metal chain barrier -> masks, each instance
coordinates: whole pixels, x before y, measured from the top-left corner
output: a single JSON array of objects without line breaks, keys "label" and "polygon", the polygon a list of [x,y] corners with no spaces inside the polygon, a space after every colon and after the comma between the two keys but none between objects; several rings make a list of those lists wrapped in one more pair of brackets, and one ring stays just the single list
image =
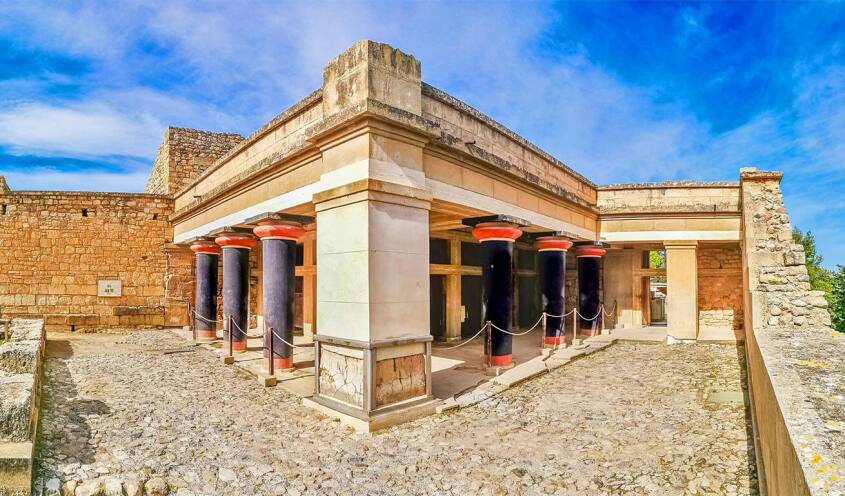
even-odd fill
[{"label": "metal chain barrier", "polygon": [[484,331],[488,328],[486,322],[483,327],[474,335],[470,338],[465,341],[454,346],[449,347],[439,348],[437,349],[446,350],[458,348],[468,343],[477,337]]},{"label": "metal chain barrier", "polygon": [[514,333],[503,329],[491,322],[490,323],[493,328],[499,330],[499,331],[512,336],[521,336],[529,333],[536,329],[542,321],[543,317],[542,313],[538,320],[531,328],[526,331],[519,333]]},{"label": "metal chain barrier", "polygon": [[196,317],[206,322],[211,323],[217,323],[222,322],[221,320],[217,320],[209,319],[199,314],[194,310],[191,310],[191,313]]}]

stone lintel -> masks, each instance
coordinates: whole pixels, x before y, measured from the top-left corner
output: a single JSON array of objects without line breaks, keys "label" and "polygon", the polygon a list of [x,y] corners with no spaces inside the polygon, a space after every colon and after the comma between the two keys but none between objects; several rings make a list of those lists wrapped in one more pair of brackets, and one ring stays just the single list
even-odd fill
[{"label": "stone lintel", "polygon": [[245,225],[255,225],[265,221],[277,221],[294,222],[303,225],[312,224],[315,220],[313,216],[298,215],[279,212],[267,212],[247,218],[243,223]]},{"label": "stone lintel", "polygon": [[783,171],[759,171],[753,167],[748,167],[746,168],[740,168],[740,174],[741,182],[750,181],[775,181],[780,182],[783,176]]},{"label": "stone lintel", "polygon": [[469,227],[476,227],[478,224],[495,222],[515,224],[519,227],[526,227],[531,225],[531,222],[521,218],[505,214],[495,214],[493,215],[489,215],[462,219],[462,224]]},{"label": "stone lintel", "polygon": [[[374,179],[366,178],[313,194],[312,200],[315,205],[345,197],[350,197],[358,193],[369,192],[418,200],[425,203],[430,209],[430,202],[432,198],[432,194],[427,191],[410,186]],[[365,199],[370,199],[379,200],[379,198],[369,197],[358,199],[346,203],[351,203]],[[425,205],[415,205],[421,208],[425,208]],[[322,209],[317,205],[318,211]],[[332,205],[334,207],[341,205]]]},{"label": "stone lintel", "polygon": [[667,240],[663,242],[665,248],[689,248],[693,249],[697,247],[698,243],[698,240]]},{"label": "stone lintel", "polygon": [[216,237],[220,235],[227,234],[247,235],[252,236],[254,235],[253,230],[250,228],[245,227],[225,226],[221,226],[212,230],[206,235],[209,236]]}]

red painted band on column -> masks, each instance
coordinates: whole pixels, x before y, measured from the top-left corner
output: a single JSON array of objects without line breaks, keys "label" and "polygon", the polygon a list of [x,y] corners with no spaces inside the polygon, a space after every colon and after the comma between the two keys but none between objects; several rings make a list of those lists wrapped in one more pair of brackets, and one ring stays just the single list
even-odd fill
[{"label": "red painted band on column", "polygon": [[190,249],[197,254],[201,253],[205,254],[220,255],[222,251],[221,246],[213,242],[209,241],[204,243],[196,243],[191,245]]},{"label": "red painted band on column", "polygon": [[245,340],[240,342],[233,342],[232,345],[232,350],[235,351],[246,351],[247,348]]},{"label": "red painted band on column", "polygon": [[545,344],[550,345],[556,345],[565,344],[566,340],[565,336],[545,336]]},{"label": "red painted band on column", "polygon": [[606,254],[606,250],[602,248],[594,247],[576,247],[576,257],[600,257]]},{"label": "red painted band on column", "polygon": [[473,236],[475,237],[480,241],[490,241],[494,240],[513,241],[521,236],[522,232],[519,228],[509,224],[497,223],[481,223],[472,232]]},{"label": "red painted band on column", "polygon": [[268,223],[262,222],[253,230],[256,235],[263,239],[279,239],[296,240],[302,236],[306,231],[299,224],[285,223]]},{"label": "red painted band on column", "polygon": [[198,330],[196,331],[198,339],[199,338],[206,339],[216,339],[216,331],[212,330]]},{"label": "red painted band on column", "polygon": [[490,366],[506,366],[512,364],[512,354],[508,354],[510,355],[494,356],[496,355],[490,356]]},{"label": "red painted band on column", "polygon": [[601,331],[597,329],[581,329],[579,333],[579,336],[596,336],[601,334]]},{"label": "red painted band on column", "polygon": [[227,247],[244,248],[248,249],[253,247],[257,244],[257,240],[251,236],[233,235],[223,235],[215,239],[216,243],[224,248]]},{"label": "red painted band on column", "polygon": [[293,357],[286,358],[278,358],[274,359],[274,367],[277,369],[289,369],[293,368]]},{"label": "red painted band on column", "polygon": [[541,237],[536,240],[535,245],[538,251],[549,251],[553,250],[558,251],[567,251],[573,244],[571,241],[563,239],[550,237]]}]

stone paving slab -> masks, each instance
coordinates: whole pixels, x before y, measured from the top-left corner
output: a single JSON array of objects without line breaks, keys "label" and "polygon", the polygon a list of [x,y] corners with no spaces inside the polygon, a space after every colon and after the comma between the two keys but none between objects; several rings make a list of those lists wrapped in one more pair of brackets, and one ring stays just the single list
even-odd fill
[{"label": "stone paving slab", "polygon": [[[67,352],[47,358],[44,408],[37,465],[40,487],[103,488],[117,480],[130,495],[145,485],[157,494],[200,495],[328,494],[347,495],[441,494],[446,495],[705,494],[736,495],[755,494],[756,487],[744,405],[706,402],[710,391],[742,390],[740,348],[720,345],[665,346],[622,343],[502,391],[476,405],[420,419],[371,434],[356,432],[328,417],[302,406],[300,398],[279,388],[262,388],[251,375],[213,359],[207,352],[163,354],[153,350],[183,346],[184,342],[169,332],[145,331],[112,337],[112,343],[97,337],[97,347],[74,341]],[[491,382],[482,388],[505,388]]]}]

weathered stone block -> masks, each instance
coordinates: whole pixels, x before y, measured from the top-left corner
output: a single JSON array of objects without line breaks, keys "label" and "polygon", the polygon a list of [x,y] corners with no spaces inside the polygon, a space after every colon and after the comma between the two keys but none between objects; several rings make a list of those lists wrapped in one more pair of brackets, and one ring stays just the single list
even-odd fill
[{"label": "weathered stone block", "polygon": [[376,362],[376,406],[380,406],[426,395],[425,372],[425,354],[407,356],[382,360]]},{"label": "weathered stone block", "polygon": [[0,345],[0,373],[5,372],[9,374],[37,374],[38,361],[40,350],[40,341],[24,341],[20,342],[10,342]]},{"label": "weathered stone block", "polygon": [[31,416],[33,406],[32,402],[35,379],[34,374],[19,374],[0,377],[0,442],[17,442],[28,441],[32,432],[32,420]]}]

